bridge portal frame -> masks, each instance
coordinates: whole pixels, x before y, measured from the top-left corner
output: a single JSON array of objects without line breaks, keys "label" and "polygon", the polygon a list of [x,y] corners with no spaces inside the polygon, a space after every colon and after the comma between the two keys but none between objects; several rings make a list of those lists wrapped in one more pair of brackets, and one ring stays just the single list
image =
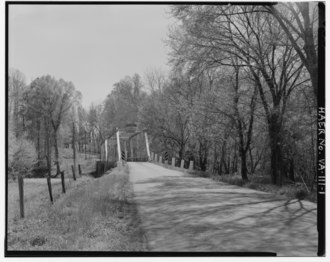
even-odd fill
[{"label": "bridge portal frame", "polygon": [[126,161],[127,159],[127,144],[129,144],[131,149],[131,154],[133,157],[133,154],[132,139],[136,136],[143,133],[147,152],[147,155],[148,161],[151,161],[149,142],[148,138],[147,131],[146,129],[142,130],[138,130],[131,135],[127,138],[122,138],[119,133],[123,133],[127,131],[123,130],[122,130],[118,128],[115,128],[113,132],[106,138],[103,144],[104,144],[105,148],[105,158],[107,162],[108,160],[108,151],[107,149],[108,145],[107,140],[112,138],[115,134],[116,137],[117,151],[118,160],[116,160],[120,163],[122,163],[121,154],[121,141],[124,141],[125,155]]}]

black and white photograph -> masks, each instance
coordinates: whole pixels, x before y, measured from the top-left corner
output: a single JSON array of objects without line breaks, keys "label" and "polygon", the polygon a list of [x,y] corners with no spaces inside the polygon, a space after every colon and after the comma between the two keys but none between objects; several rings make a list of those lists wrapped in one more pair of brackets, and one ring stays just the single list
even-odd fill
[{"label": "black and white photograph", "polygon": [[6,1],[5,6],[6,63],[5,70],[6,159],[5,194],[5,257],[30,257],[133,256],[137,257],[200,256],[325,257],[325,27],[325,2],[215,2],[84,2],[46,1],[22,2]]}]

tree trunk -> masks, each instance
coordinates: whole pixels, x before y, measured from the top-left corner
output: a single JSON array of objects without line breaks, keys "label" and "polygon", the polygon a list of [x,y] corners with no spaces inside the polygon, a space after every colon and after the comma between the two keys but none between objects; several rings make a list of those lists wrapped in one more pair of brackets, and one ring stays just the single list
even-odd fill
[{"label": "tree trunk", "polygon": [[239,119],[238,122],[238,128],[239,144],[238,142],[239,149],[239,153],[241,160],[241,176],[244,181],[248,181],[247,170],[246,155],[247,151],[245,150],[244,141],[244,137],[242,123]]},{"label": "tree trunk", "polygon": [[234,154],[231,165],[232,173],[238,172],[237,171],[237,164],[238,160],[237,155],[236,146],[235,145]]},{"label": "tree trunk", "polygon": [[19,105],[19,101],[18,100],[19,94],[18,87],[14,87],[15,91],[13,92],[15,93],[14,100],[14,109],[13,113],[14,117],[14,124],[15,136],[18,137],[19,137],[18,122],[18,116],[19,108],[18,110]]},{"label": "tree trunk", "polygon": [[57,130],[54,130],[54,143],[55,155],[56,171],[56,176],[60,174],[60,170],[59,157],[58,142],[57,137]]},{"label": "tree trunk", "polygon": [[249,152],[250,164],[250,173],[253,174],[254,174],[255,170],[254,165],[254,161],[252,152],[251,148],[249,148]]},{"label": "tree trunk", "polygon": [[46,156],[48,172],[47,181],[48,188],[49,192],[50,200],[53,204],[52,188],[51,185],[51,153],[50,132],[50,125],[49,120],[48,122],[46,118],[45,120],[45,124],[46,136],[45,142],[46,148]]},{"label": "tree trunk", "polygon": [[225,173],[229,173],[227,174],[231,173],[231,153],[229,150],[229,153],[227,157],[227,160],[225,166],[227,172]]},{"label": "tree trunk", "polygon": [[293,180],[291,181],[295,182],[294,173],[294,160],[292,157],[290,160],[289,176],[290,180]]},{"label": "tree trunk", "polygon": [[205,145],[201,142],[200,141],[199,148],[199,163],[201,171],[205,171],[206,170],[207,158],[207,149],[206,145]]},{"label": "tree trunk", "polygon": [[206,163],[207,161],[205,157],[202,157],[200,160],[200,165],[201,171],[205,171],[206,169]]},{"label": "tree trunk", "polygon": [[218,172],[218,173],[221,177],[222,173],[223,165],[223,160],[221,159],[219,163]]},{"label": "tree trunk", "polygon": [[94,132],[93,134],[93,140],[94,148],[94,152],[95,154],[97,150],[96,147],[96,139],[94,135]]},{"label": "tree trunk", "polygon": [[76,173],[77,168],[76,157],[76,139],[75,124],[73,121],[72,126],[72,141],[73,157],[73,164],[74,172]]},{"label": "tree trunk", "polygon": [[315,97],[315,101],[317,101],[318,93],[318,67],[313,66],[311,70],[310,71],[310,75],[313,88],[314,95]]},{"label": "tree trunk", "polygon": [[139,143],[138,139],[139,135],[137,135],[136,138],[136,158],[139,158],[139,144],[138,141]]},{"label": "tree trunk", "polygon": [[269,133],[271,152],[271,176],[272,182],[273,184],[282,185],[282,176],[281,172],[282,166],[281,143],[281,125],[279,121],[279,116],[276,114],[272,114],[272,115],[269,121]]},{"label": "tree trunk", "polygon": [[40,147],[40,131],[41,127],[40,126],[40,121],[37,121],[37,148],[38,164],[38,168],[40,165],[40,161],[38,160],[41,160]]},{"label": "tree trunk", "polygon": [[217,164],[217,159],[218,155],[217,157],[217,152],[216,148],[217,146],[215,142],[214,144],[213,159],[213,173],[215,173],[218,167]]},{"label": "tree trunk", "polygon": [[240,150],[241,166],[241,176],[244,181],[248,181],[247,170],[246,155],[246,151],[242,149]]},{"label": "tree trunk", "polygon": [[98,151],[99,149],[100,158],[101,162],[102,160],[102,148],[99,144],[98,149],[99,147]]},{"label": "tree trunk", "polygon": [[129,145],[130,147],[130,152],[131,156],[130,156],[132,161],[134,161],[133,158],[134,158],[133,151],[133,143],[131,142],[133,142],[131,138]]},{"label": "tree trunk", "polygon": [[26,131],[25,118],[24,113],[22,116],[22,132],[24,133]]},{"label": "tree trunk", "polygon": [[221,154],[220,163],[219,170],[219,174],[222,175],[223,168],[224,166],[225,172],[225,173],[229,173],[228,168],[227,169],[225,158],[226,160],[226,141],[224,141],[222,145]]},{"label": "tree trunk", "polygon": [[84,136],[85,140],[84,149],[85,157],[85,161],[87,158],[86,152],[87,148],[87,144],[86,140],[87,142],[86,135],[86,130],[84,135],[86,136]]},{"label": "tree trunk", "polygon": [[184,144],[181,144],[179,150],[179,158],[182,159],[184,158],[184,146],[185,148]]}]

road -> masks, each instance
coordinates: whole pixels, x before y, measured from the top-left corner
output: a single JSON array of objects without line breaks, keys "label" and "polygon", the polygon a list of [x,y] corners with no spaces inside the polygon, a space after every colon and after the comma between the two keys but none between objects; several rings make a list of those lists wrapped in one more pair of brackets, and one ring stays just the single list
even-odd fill
[{"label": "road", "polygon": [[183,172],[167,169],[151,163],[132,163],[128,163],[136,201],[146,235],[149,251],[165,251],[178,252],[182,251],[195,252],[275,252],[279,256],[316,256],[317,250],[317,229],[316,225],[317,217],[316,204],[306,201],[290,200],[271,194],[214,181],[207,178],[192,177]]}]

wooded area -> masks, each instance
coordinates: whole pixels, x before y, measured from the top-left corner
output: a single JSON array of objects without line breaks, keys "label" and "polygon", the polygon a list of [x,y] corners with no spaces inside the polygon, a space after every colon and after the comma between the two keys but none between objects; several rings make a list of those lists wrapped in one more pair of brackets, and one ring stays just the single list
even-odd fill
[{"label": "wooded area", "polygon": [[[150,150],[158,154],[169,153],[169,157],[194,161],[196,169],[220,175],[227,174],[240,174],[244,182],[257,173],[270,178],[273,184],[281,185],[287,181],[304,181],[312,191],[316,173],[316,111],[318,58],[317,49],[318,3],[299,3],[281,3],[275,6],[179,5],[170,7],[170,13],[178,22],[172,26],[166,42],[171,49],[169,60],[172,70],[168,73],[153,67],[142,78],[137,74],[121,79],[101,104],[93,105],[87,110],[81,106],[82,96],[73,83],[47,75],[39,77],[27,84],[22,72],[12,68],[9,73],[8,108],[9,132],[9,172],[13,176],[46,170],[49,176],[59,175],[61,171],[61,161],[64,150],[71,151],[74,159],[77,151],[100,154],[103,141],[112,134],[114,129],[135,122],[141,130],[146,128],[150,139]],[[74,160],[74,169],[77,173],[77,164]]]},{"label": "wooded area", "polygon": [[259,6],[201,5],[173,6],[170,13],[179,21],[172,29],[167,42],[171,49],[170,60],[172,67],[171,73],[166,77],[158,73],[151,74],[148,83],[152,90],[140,112],[140,123],[146,126],[164,149],[179,157],[194,160],[200,170],[225,174],[240,173],[243,180],[248,180],[250,175],[257,173],[271,177],[272,184],[281,185],[286,181],[307,183],[313,191],[313,184],[316,178],[316,110],[317,88],[317,44],[318,10],[317,3],[281,3],[274,6]]}]

